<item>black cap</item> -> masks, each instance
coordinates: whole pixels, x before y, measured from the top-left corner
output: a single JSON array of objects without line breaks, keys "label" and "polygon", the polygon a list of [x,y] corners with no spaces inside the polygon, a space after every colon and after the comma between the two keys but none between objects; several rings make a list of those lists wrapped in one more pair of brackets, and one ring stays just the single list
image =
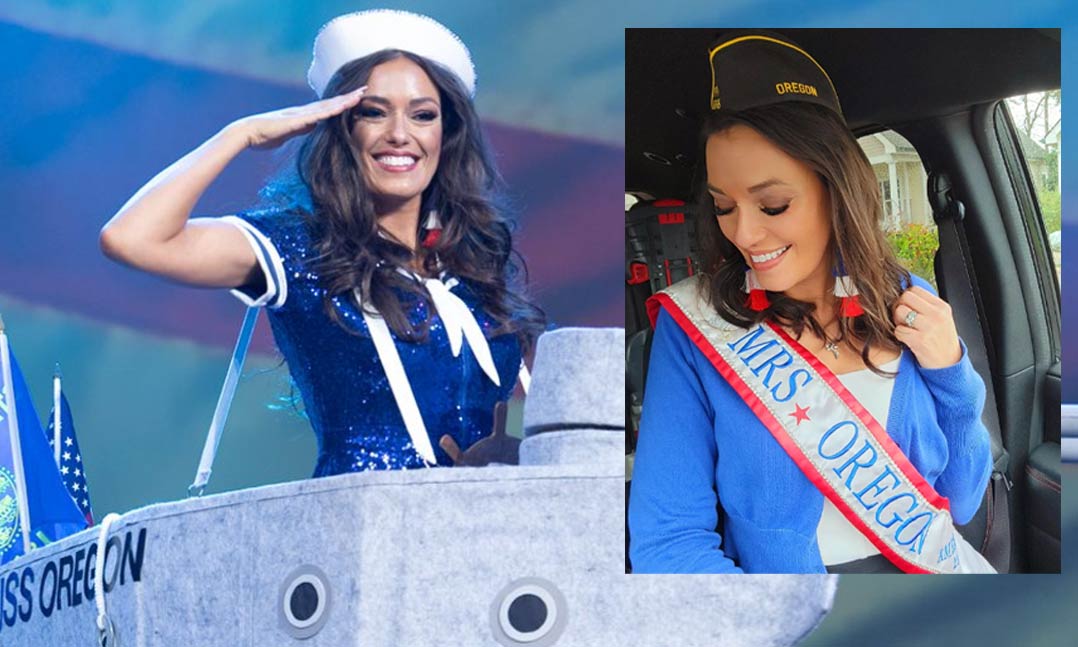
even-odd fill
[{"label": "black cap", "polygon": [[764,31],[737,31],[726,34],[708,49],[712,80],[710,106],[712,111],[738,111],[754,107],[789,101],[811,102],[827,107],[843,118],[836,90],[827,73],[813,57],[789,39],[781,35]]}]

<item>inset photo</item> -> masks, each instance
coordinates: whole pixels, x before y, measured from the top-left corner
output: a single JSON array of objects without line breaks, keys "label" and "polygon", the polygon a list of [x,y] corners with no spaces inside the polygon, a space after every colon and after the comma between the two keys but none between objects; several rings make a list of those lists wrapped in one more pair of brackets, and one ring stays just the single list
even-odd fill
[{"label": "inset photo", "polygon": [[634,573],[1056,573],[1060,572],[1061,214],[1060,29],[726,29],[626,29],[626,571]]}]

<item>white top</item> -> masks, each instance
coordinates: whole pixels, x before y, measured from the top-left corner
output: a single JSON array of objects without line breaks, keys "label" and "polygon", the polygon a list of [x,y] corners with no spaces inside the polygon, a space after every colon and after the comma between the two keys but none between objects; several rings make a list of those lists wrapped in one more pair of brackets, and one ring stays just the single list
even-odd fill
[{"label": "white top", "polygon": [[[852,525],[830,500],[825,497],[823,511],[817,530],[817,538],[823,563],[827,565],[841,564],[879,554],[879,550]],[[861,370],[837,376],[850,393],[859,400],[882,427],[886,428],[894,382],[894,378],[879,376],[866,368]],[[878,367],[883,371],[896,372],[902,356]]]}]

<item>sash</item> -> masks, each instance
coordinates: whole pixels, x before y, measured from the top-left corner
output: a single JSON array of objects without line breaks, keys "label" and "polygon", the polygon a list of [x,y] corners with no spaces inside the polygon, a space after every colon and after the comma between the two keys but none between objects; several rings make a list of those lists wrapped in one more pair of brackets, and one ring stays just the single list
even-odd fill
[{"label": "sash", "polygon": [[665,309],[738,394],[806,476],[881,553],[905,573],[996,573],[991,564],[955,530],[947,499],[933,489],[875,419],[826,366],[779,327],[766,322],[745,330],[727,322],[698,296],[698,281],[686,280],[654,295],[654,305]]}]

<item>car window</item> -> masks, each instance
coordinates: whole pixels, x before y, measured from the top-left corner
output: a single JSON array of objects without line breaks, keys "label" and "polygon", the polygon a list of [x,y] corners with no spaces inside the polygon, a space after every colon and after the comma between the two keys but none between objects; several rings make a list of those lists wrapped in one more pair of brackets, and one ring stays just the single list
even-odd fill
[{"label": "car window", "polygon": [[936,286],[933,259],[939,245],[937,231],[927,197],[927,174],[918,154],[910,142],[893,130],[887,130],[860,137],[858,141],[874,169],[881,197],[883,215],[881,225],[887,239],[894,249],[900,263],[912,273],[925,279]]},{"label": "car window", "polygon": [[1061,114],[1060,89],[1044,92],[1037,92],[1008,98],[1004,102],[1015,128],[1037,200],[1054,261],[1057,279],[1061,276],[1061,263],[1062,253],[1060,181],[1061,175]]}]

